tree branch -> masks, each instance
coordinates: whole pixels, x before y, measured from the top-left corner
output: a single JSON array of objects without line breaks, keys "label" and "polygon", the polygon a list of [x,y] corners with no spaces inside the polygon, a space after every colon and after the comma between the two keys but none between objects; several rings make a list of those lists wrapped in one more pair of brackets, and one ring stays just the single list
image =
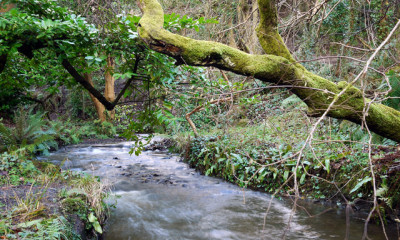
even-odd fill
[{"label": "tree branch", "polygon": [[[116,106],[126,90],[135,78],[137,76],[132,76],[126,83],[124,87],[113,102],[109,102],[104,96],[103,94],[102,94],[89,83],[84,77],[80,75],[77,71],[67,59],[63,59],[62,64],[63,66],[77,82],[81,84],[84,88],[104,105],[107,110],[113,110],[115,106]],[[133,71],[135,74],[137,71],[140,60],[140,58],[136,58],[135,65]]]},{"label": "tree branch", "polygon": [[[125,85],[116,98],[113,102],[112,104],[115,106],[123,95],[132,82],[135,78],[137,76],[132,76],[126,83]],[[141,60],[137,55],[136,58],[135,65],[133,71],[136,74],[140,60]]]},{"label": "tree branch", "polygon": [[[195,108],[190,112],[185,115],[185,117],[192,129],[196,137],[198,137],[198,134],[197,129],[194,123],[191,119],[190,116],[195,113],[200,111],[204,108],[204,104],[199,106],[198,106]],[[226,98],[213,100],[207,103],[211,105],[212,104],[224,102],[233,100],[234,99],[231,97]]]},{"label": "tree branch", "polygon": [[[127,84],[117,97],[112,103],[105,98],[103,94],[102,94],[89,83],[86,80],[83,76],[78,73],[78,72],[73,66],[67,59],[63,59],[62,62],[63,67],[67,70],[69,74],[91,94],[103,104],[107,110],[113,110],[131,82],[134,80],[134,77],[128,80]],[[47,43],[39,40],[32,41],[32,37],[27,39],[23,39],[26,41],[18,49],[19,52],[27,57],[27,58],[32,59],[34,56],[33,51],[36,50],[47,47]],[[3,54],[5,55],[0,55],[0,74],[4,69],[7,62],[7,54]],[[135,62],[134,73],[138,72],[137,71],[138,66],[139,62],[139,59]],[[54,39],[55,40],[64,39],[68,39],[62,35]]]},{"label": "tree branch", "polygon": [[[137,0],[138,4],[144,14],[139,23],[138,32],[140,37],[151,49],[168,55],[176,59],[179,64],[185,64],[195,66],[211,66],[246,76],[252,76],[262,81],[282,85],[305,87],[310,89],[293,88],[292,92],[301,98],[309,106],[309,115],[321,117],[335,99],[327,115],[339,119],[346,119],[361,125],[364,107],[364,103],[372,100],[363,98],[362,91],[344,81],[337,84],[312,73],[308,71],[283,50],[276,51],[267,47],[272,43],[265,43],[264,48],[269,55],[251,55],[239,50],[217,42],[196,40],[174,34],[163,29],[164,14],[161,6],[157,0]],[[370,129],[383,136],[400,142],[400,131],[396,130],[400,124],[400,112],[379,103],[372,103],[366,117],[366,121]],[[276,26],[273,27],[276,11],[272,0],[258,0],[260,13],[264,11],[263,18],[263,33],[260,37],[260,42],[263,46],[263,37],[268,36],[270,30],[276,32]],[[275,38],[278,42],[271,44],[276,48],[280,48],[282,42]],[[317,91],[312,89],[321,89],[327,91]],[[344,93],[339,95],[344,88]],[[335,93],[333,95],[327,92]]]},{"label": "tree branch", "polygon": [[270,54],[283,57],[287,59],[291,62],[295,62],[294,58],[293,58],[278,32],[278,23],[277,12],[274,0],[257,0],[259,7],[260,21],[258,26],[256,29],[257,35],[261,45],[263,48],[266,54]]},{"label": "tree branch", "polygon": [[86,81],[84,77],[80,75],[77,71],[67,59],[63,59],[62,62],[63,67],[69,72],[71,76],[87,90],[95,97],[105,106],[107,110],[112,110],[115,106],[114,104],[109,102],[103,95],[88,82]]}]

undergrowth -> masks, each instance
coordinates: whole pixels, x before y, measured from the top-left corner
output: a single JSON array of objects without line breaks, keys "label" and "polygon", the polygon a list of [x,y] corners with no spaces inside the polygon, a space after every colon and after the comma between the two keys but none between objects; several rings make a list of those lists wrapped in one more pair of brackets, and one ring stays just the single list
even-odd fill
[{"label": "undergrowth", "polygon": [[[199,137],[193,137],[190,132],[178,133],[173,137],[177,142],[175,150],[182,153],[183,158],[192,166],[196,168],[206,175],[219,177],[243,187],[255,189],[284,196],[294,195],[295,191],[293,178],[295,170],[299,187],[302,198],[319,199],[335,202],[339,205],[361,202],[370,202],[373,198],[372,178],[369,169],[368,146],[364,142],[368,139],[368,135],[358,126],[349,122],[330,119],[324,120],[316,131],[312,145],[304,150],[297,167],[298,154],[306,139],[312,122],[299,107],[277,114],[264,114],[265,110],[252,111],[251,119],[253,123],[245,126],[231,126],[227,129],[215,129],[211,131],[203,131]],[[373,139],[372,155],[375,166],[375,175],[377,182],[377,194],[383,211],[393,212],[400,209],[400,184],[398,180],[400,176],[397,170],[400,160],[400,153],[393,142],[374,134]],[[290,105],[296,102],[293,98],[280,103]]]},{"label": "undergrowth", "polygon": [[[49,163],[38,161],[21,151],[0,154],[0,207],[1,211],[0,222],[0,239],[90,239],[102,233],[102,226],[107,219],[109,206],[104,201],[108,197],[109,188],[96,177],[62,170],[57,166]],[[83,226],[78,233],[76,227],[80,222]]]}]

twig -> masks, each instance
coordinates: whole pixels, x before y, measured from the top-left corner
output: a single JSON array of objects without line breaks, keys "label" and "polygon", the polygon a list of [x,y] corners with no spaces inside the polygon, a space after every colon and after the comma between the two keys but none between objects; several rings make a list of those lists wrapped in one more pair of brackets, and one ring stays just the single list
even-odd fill
[{"label": "twig", "polygon": [[[185,115],[185,117],[191,127],[192,128],[195,135],[197,138],[198,134],[197,129],[195,125],[191,119],[190,118],[191,115],[197,112],[198,112],[204,108],[204,105],[201,105],[197,107],[190,112]],[[232,97],[227,97],[229,98],[218,99],[210,101],[209,104],[211,104],[223,102],[232,100]]]},{"label": "twig", "polygon": [[374,50],[371,49],[365,49],[352,46],[347,45],[342,43],[336,42],[331,42],[331,44],[335,44],[343,46],[347,48],[355,49],[356,50],[369,52]]},{"label": "twig", "polygon": [[224,33],[240,26],[248,22],[248,21],[252,16],[254,13],[254,12],[258,10],[258,7],[254,9],[250,14],[246,20],[238,24],[227,29],[221,31],[217,33],[217,35],[223,33]]}]

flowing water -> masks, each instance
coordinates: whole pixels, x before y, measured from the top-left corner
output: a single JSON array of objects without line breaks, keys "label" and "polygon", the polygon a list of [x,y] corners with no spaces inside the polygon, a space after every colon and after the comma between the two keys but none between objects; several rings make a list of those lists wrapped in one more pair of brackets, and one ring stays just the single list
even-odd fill
[{"label": "flowing water", "polygon": [[[292,216],[292,204],[287,200],[272,200],[270,210],[266,216],[266,211],[271,201],[270,195],[250,190],[244,190],[236,186],[215,178],[200,175],[193,169],[189,168],[186,164],[179,161],[179,157],[164,152],[150,151],[143,152],[140,156],[128,155],[130,144],[126,143],[98,145],[81,145],[68,147],[52,154],[47,159],[52,162],[59,163],[67,157],[64,168],[90,173],[101,177],[103,181],[110,181],[113,185],[113,193],[118,196],[116,206],[107,224],[104,240],[128,240],[141,239],[145,240],[214,239],[236,239],[240,240],[253,239],[288,239],[345,239],[346,234],[345,211],[341,209],[333,209],[329,211],[322,204],[302,203],[307,211],[299,210]],[[348,234],[350,239],[361,239],[364,225],[362,221],[352,218]],[[381,228],[371,224],[368,229],[370,239],[384,239]]]}]

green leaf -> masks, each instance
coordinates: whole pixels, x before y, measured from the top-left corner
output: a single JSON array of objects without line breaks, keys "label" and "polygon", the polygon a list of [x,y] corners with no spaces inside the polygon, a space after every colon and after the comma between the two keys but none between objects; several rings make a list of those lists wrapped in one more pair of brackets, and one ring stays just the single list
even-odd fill
[{"label": "green leaf", "polygon": [[330,159],[325,159],[325,167],[328,174],[330,173]]},{"label": "green leaf", "polygon": [[306,173],[303,173],[300,179],[300,184],[303,184],[306,176]]},{"label": "green leaf", "polygon": [[382,197],[387,193],[388,189],[387,185],[382,185],[382,187],[378,188],[376,192],[376,194],[378,197]]},{"label": "green leaf", "polygon": [[356,191],[366,183],[371,181],[373,179],[370,177],[365,177],[362,181],[358,182],[354,188],[350,191],[350,194]]},{"label": "green leaf", "polygon": [[124,96],[125,98],[129,96],[133,93],[133,89],[132,88],[128,88],[124,93]]},{"label": "green leaf", "polygon": [[284,173],[284,176],[283,177],[285,181],[288,179],[289,172],[287,169]]},{"label": "green leaf", "polygon": [[91,212],[88,217],[89,222],[93,223],[98,220],[97,219],[94,215],[93,212]]},{"label": "green leaf", "polygon": [[95,221],[93,224],[93,226],[96,232],[97,232],[101,234],[103,233],[102,229],[98,221]]},{"label": "green leaf", "polygon": [[44,220],[42,219],[39,219],[35,220],[27,222],[21,223],[17,225],[19,229],[20,228],[29,228],[33,226],[38,224]]}]

